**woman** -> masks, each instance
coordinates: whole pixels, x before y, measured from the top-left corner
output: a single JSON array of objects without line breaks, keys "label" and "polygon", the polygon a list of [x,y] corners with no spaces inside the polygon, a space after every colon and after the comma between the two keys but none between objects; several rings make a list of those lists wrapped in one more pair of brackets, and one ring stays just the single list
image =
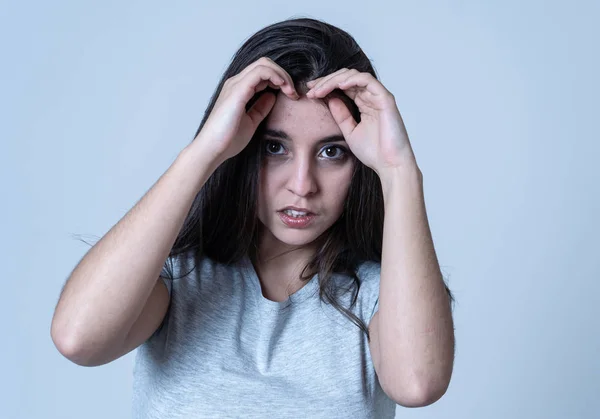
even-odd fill
[{"label": "woman", "polygon": [[112,361],[139,346],[134,369],[133,417],[147,418],[280,417],[367,418],[394,417],[396,403],[406,406],[424,406],[440,398],[446,390],[452,371],[454,340],[451,312],[452,295],[442,280],[425,214],[421,176],[392,94],[378,80],[369,60],[349,34],[321,21],[305,18],[288,20],[265,27],[246,41],[234,56],[212,98],[193,141],[138,204],[79,263],[66,286],[53,319],[53,340],[64,355],[80,365],[99,365]]}]

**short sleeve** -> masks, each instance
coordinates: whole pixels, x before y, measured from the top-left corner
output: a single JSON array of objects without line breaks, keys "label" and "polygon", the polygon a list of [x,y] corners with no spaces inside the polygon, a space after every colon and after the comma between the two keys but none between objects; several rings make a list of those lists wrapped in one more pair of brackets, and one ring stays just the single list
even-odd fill
[{"label": "short sleeve", "polygon": [[195,253],[193,249],[191,249],[173,256],[169,256],[166,260],[161,271],[160,276],[169,291],[169,295],[171,295],[173,287],[173,282],[188,276],[195,268]]},{"label": "short sleeve", "polygon": [[379,291],[381,266],[379,263],[372,261],[362,262],[357,271],[357,274],[361,282],[361,288],[359,293],[361,296],[361,309],[364,321],[369,322],[373,316],[377,311],[379,307]]},{"label": "short sleeve", "polygon": [[[167,288],[170,296],[172,292],[172,284],[173,278],[177,278],[180,270],[178,260],[176,257],[169,256],[166,260],[161,271],[160,276]],[[172,275],[172,277],[167,270],[167,266],[168,266]]]},{"label": "short sleeve", "polygon": [[168,278],[161,276],[161,278],[163,282],[166,286],[168,290],[169,295],[171,295],[172,285],[172,280]]},{"label": "short sleeve", "polygon": [[[173,278],[178,278],[181,269],[178,256],[169,256],[166,260],[163,266],[159,275],[160,278],[166,286],[169,294],[169,300],[173,299],[172,298]],[[170,315],[168,310],[161,323],[160,324],[148,340],[152,340],[159,336],[168,324]]]},{"label": "short sleeve", "polygon": [[369,319],[371,319],[375,314],[378,310],[379,306],[379,296],[377,296],[375,303],[370,315]]}]

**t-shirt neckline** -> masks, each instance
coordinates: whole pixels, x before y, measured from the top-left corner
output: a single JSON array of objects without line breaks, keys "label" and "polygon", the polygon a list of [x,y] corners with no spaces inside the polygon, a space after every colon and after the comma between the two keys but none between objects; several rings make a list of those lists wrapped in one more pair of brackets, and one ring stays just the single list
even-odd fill
[{"label": "t-shirt neckline", "polygon": [[264,297],[259,279],[256,271],[248,255],[245,255],[242,259],[242,267],[247,278],[249,278],[254,290],[255,299],[260,308],[271,311],[277,311],[282,310],[291,305],[295,305],[307,299],[315,291],[318,286],[318,274],[316,274],[309,280],[298,290],[284,301],[274,301]]}]

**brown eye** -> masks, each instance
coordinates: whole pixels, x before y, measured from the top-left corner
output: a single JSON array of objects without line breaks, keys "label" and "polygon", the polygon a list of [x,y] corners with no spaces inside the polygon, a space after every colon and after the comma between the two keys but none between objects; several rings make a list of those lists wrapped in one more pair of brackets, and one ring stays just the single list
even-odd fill
[{"label": "brown eye", "polygon": [[283,146],[280,143],[272,141],[266,141],[265,146],[265,152],[266,150],[268,154],[280,154],[276,152]]},{"label": "brown eye", "polygon": [[322,153],[325,153],[326,157],[330,160],[339,160],[343,159],[346,155],[347,154],[346,150],[342,147],[333,145],[328,145],[330,146],[326,146],[322,149]]},{"label": "brown eye", "polygon": [[326,155],[329,157],[336,157],[337,153],[336,152],[337,149],[333,147],[327,147],[325,150]]}]

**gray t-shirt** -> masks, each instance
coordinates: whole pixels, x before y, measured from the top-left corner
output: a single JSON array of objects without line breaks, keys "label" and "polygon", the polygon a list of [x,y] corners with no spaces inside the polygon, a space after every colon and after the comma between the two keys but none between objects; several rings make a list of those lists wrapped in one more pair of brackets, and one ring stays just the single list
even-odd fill
[{"label": "gray t-shirt", "polygon": [[[133,418],[329,418],[394,418],[396,404],[383,391],[377,379],[365,333],[332,306],[321,301],[318,294],[318,274],[284,302],[276,302],[263,297],[257,274],[248,256],[235,265],[225,265],[203,256],[194,270],[194,258],[189,253],[174,259],[174,280],[165,279],[170,295],[170,305],[163,322],[152,336],[137,349],[133,374],[133,391],[132,410]],[[380,266],[377,262],[364,262],[357,270],[361,285],[356,304],[351,311],[367,324],[378,307]],[[335,273],[334,279],[348,287],[349,277]],[[341,295],[341,304],[348,309],[351,292]]]}]

